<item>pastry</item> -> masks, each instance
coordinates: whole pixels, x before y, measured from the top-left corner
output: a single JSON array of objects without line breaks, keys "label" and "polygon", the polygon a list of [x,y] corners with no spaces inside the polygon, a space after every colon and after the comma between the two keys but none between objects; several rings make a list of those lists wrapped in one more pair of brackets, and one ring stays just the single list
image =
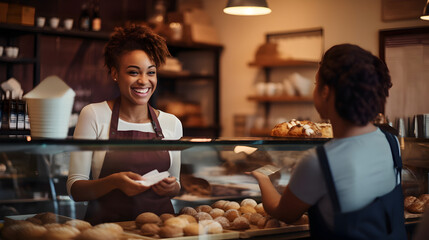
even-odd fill
[{"label": "pastry", "polygon": [[426,204],[429,200],[429,194],[423,194],[421,195],[420,195],[418,199],[422,201]]},{"label": "pastry", "polygon": [[30,222],[37,225],[43,225],[42,221],[38,218],[34,217],[29,217],[31,218],[27,218],[26,221]]},{"label": "pastry", "polygon": [[249,221],[251,224],[256,225],[257,225],[259,220],[263,217],[261,214],[257,213],[252,213],[254,214],[251,214]]},{"label": "pastry", "polygon": [[161,214],[160,217],[161,221],[163,222],[170,218],[175,217],[173,214],[165,213],[163,214]]},{"label": "pastry", "polygon": [[49,240],[66,240],[73,239],[80,234],[80,232],[77,228],[67,225],[61,225],[63,226],[56,227],[52,227],[48,229],[44,237],[44,239]]},{"label": "pastry", "polygon": [[208,221],[208,222],[204,224],[203,222],[202,224],[204,227],[204,231],[208,233],[209,234],[216,234],[221,233],[223,232],[223,228],[221,224],[219,222],[211,220],[205,220]]},{"label": "pastry", "polygon": [[246,198],[247,199],[243,199],[240,204],[241,206],[245,206],[248,205],[252,207],[253,209],[257,204],[257,203],[254,199]]},{"label": "pastry", "polygon": [[119,234],[115,233],[113,235],[111,231],[107,231],[102,228],[98,227],[100,228],[93,227],[85,230],[78,235],[75,239],[76,240],[116,240],[119,238]]},{"label": "pastry", "polygon": [[250,216],[251,218],[252,213],[245,213],[240,216],[244,217],[250,221]]},{"label": "pastry", "polygon": [[183,232],[185,236],[196,236],[204,233],[204,231],[203,226],[198,223],[192,223],[183,228]]},{"label": "pastry", "polygon": [[301,121],[298,121],[294,119],[290,121],[277,124],[272,130],[271,132],[271,136],[286,137],[298,137],[313,138],[322,137],[322,133],[320,128],[314,123],[310,121],[305,120]]},{"label": "pastry", "polygon": [[82,231],[92,227],[92,225],[88,222],[83,220],[73,219],[75,220],[70,220],[65,222],[66,225],[68,225],[72,226],[76,228],[80,231]]},{"label": "pastry", "polygon": [[164,226],[160,228],[159,233],[158,233],[160,237],[164,238],[181,237],[184,235],[183,230],[182,228],[175,226]]},{"label": "pastry", "polygon": [[231,222],[233,221],[240,216],[240,212],[239,214],[238,210],[234,209],[229,209],[231,210],[227,210],[224,215],[224,217],[225,217]]},{"label": "pastry", "polygon": [[418,199],[414,196],[407,196],[404,200],[404,205],[405,209],[408,209],[410,205],[411,205]]},{"label": "pastry", "polygon": [[182,229],[188,225],[189,223],[187,219],[183,217],[172,217],[174,218],[167,219],[164,223],[165,226],[173,226],[178,227]]},{"label": "pastry", "polygon": [[151,223],[160,224],[161,222],[161,221],[160,217],[155,214],[151,212],[144,212],[137,216],[137,217],[135,220],[136,227],[139,228],[144,224],[147,223]]},{"label": "pastry", "polygon": [[65,224],[55,223],[51,223],[43,225],[46,229],[55,228],[63,226]]},{"label": "pastry", "polygon": [[250,227],[250,225],[249,220],[243,217],[236,217],[232,223],[232,228],[238,230],[242,230],[249,229]]},{"label": "pastry", "polygon": [[146,236],[153,236],[158,235],[160,228],[158,225],[159,224],[151,223],[145,223],[147,224],[143,224],[140,229],[140,234]]},{"label": "pastry", "polygon": [[260,214],[264,216],[268,215],[267,214],[265,211],[262,203],[259,203],[259,205],[258,203],[256,207],[255,205],[255,211]]},{"label": "pastry", "polygon": [[209,214],[205,212],[200,212],[196,214],[195,217],[197,220],[199,222],[203,220],[213,220],[213,219],[210,214]]},{"label": "pastry", "polygon": [[280,227],[280,223],[277,219],[271,218],[273,219],[268,220],[265,225],[264,228],[276,228]]},{"label": "pastry", "polygon": [[183,218],[187,220],[189,224],[190,223],[195,223],[197,222],[196,218],[190,215],[184,214],[178,216],[179,218]]},{"label": "pastry", "polygon": [[212,208],[215,208],[224,209],[225,204],[226,204],[230,201],[224,200],[220,200],[216,201],[216,202],[212,204]]},{"label": "pastry", "polygon": [[39,225],[32,224],[28,224],[30,225],[21,225],[21,226],[16,233],[16,239],[23,239],[21,240],[28,239],[39,239],[43,237],[43,239],[45,239],[45,235],[47,231],[48,230],[44,227]]},{"label": "pastry", "polygon": [[197,212],[194,208],[190,207],[185,207],[181,209],[179,213],[180,214],[187,214],[193,216],[194,216],[198,213]]},{"label": "pastry", "polygon": [[54,213],[50,212],[44,212],[36,215],[33,217],[40,219],[42,223],[42,224],[55,223],[57,222],[57,217]]},{"label": "pastry", "polygon": [[414,213],[423,213],[424,211],[425,203],[422,201],[418,199],[416,199],[407,209],[409,212]]},{"label": "pastry", "polygon": [[95,228],[103,229],[103,230],[111,232],[113,234],[118,235],[123,233],[123,230],[121,226],[115,223],[101,223],[103,224],[99,224],[94,227]]},{"label": "pastry", "polygon": [[259,219],[257,223],[258,228],[261,229],[265,228],[266,223],[269,219],[267,217],[263,217]]},{"label": "pastry", "polygon": [[212,217],[214,220],[216,217],[223,216],[225,212],[223,212],[225,211],[219,208],[213,208],[209,213]]},{"label": "pastry", "polygon": [[320,129],[322,136],[320,137],[325,138],[333,138],[333,132],[332,125],[329,123],[316,123],[316,124]]},{"label": "pastry", "polygon": [[209,213],[212,209],[212,207],[208,205],[201,205],[199,206],[198,206],[194,209],[198,212],[204,212]]},{"label": "pastry", "polygon": [[227,229],[230,228],[231,225],[229,220],[225,217],[221,216],[214,219],[214,221],[215,221],[221,224],[221,225],[223,229]]},{"label": "pastry", "polygon": [[256,213],[256,212],[255,208],[249,205],[245,205],[245,206],[240,207],[238,211],[242,214],[249,213]]},{"label": "pastry", "polygon": [[224,205],[224,209],[222,210],[226,211],[232,209],[236,209],[237,211],[240,207],[240,204],[234,201],[231,201],[229,202]]}]

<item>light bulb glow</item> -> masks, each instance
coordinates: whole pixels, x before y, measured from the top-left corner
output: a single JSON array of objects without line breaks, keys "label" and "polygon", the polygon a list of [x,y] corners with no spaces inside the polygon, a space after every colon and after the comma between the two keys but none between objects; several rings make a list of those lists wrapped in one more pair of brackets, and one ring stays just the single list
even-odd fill
[{"label": "light bulb glow", "polygon": [[239,7],[228,7],[223,10],[225,12],[223,13],[234,15],[243,15],[247,16],[258,15],[265,15],[271,13],[271,9],[269,8],[264,7],[248,6],[241,6]]}]

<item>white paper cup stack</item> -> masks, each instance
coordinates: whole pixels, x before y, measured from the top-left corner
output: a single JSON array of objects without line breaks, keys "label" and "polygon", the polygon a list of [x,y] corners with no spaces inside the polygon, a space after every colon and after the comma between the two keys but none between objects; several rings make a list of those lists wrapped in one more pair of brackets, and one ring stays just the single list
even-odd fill
[{"label": "white paper cup stack", "polygon": [[62,139],[67,137],[70,117],[74,101],[75,93],[69,86],[56,76],[50,76],[45,79],[35,88],[24,96],[28,105],[28,111],[30,119],[31,133],[31,137]]}]

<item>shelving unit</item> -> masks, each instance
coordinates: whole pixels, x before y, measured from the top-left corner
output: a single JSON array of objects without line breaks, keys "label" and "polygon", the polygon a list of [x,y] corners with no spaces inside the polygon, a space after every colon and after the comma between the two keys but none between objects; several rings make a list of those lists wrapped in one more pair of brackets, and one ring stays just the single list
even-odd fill
[{"label": "shelving unit", "polygon": [[[207,125],[195,126],[190,126],[184,125],[184,136],[194,136],[217,137],[220,135],[219,96],[219,67],[220,55],[223,47],[219,45],[213,45],[182,42],[167,42],[170,53],[175,57],[184,53],[201,52],[208,55],[210,59],[210,63],[205,66],[209,71],[203,72],[184,70],[179,72],[159,70],[158,75],[158,83],[160,86],[154,96],[152,103],[156,108],[156,97],[161,95],[170,90],[174,93],[182,83],[190,84],[205,81],[209,83],[212,88],[209,94],[211,98],[207,100],[210,104],[209,120]],[[92,41],[103,42],[107,42],[109,38],[110,32],[96,32],[76,30],[53,29],[48,27],[41,28],[37,27],[0,23],[0,40],[6,46],[16,44],[21,36],[28,35],[33,39],[26,39],[26,43],[32,40],[32,52],[20,53],[18,58],[0,57],[0,66],[6,66],[6,80],[13,76],[14,72],[14,66],[21,64],[29,64],[33,65],[32,78],[24,80],[33,87],[40,83],[41,79],[41,69],[48,66],[42,66],[42,56],[41,41],[43,36],[50,36],[68,39],[73,38],[79,40],[84,40],[79,50],[83,51],[86,50]],[[11,131],[0,130],[0,134],[6,134],[28,135],[30,131]],[[186,63],[191,66],[196,63],[202,60],[197,58]]]},{"label": "shelving unit", "polygon": [[[273,70],[283,68],[303,70],[304,69],[315,69],[319,66],[319,61],[313,61],[293,58],[281,59],[277,56],[270,58],[266,56],[260,59],[257,58],[248,64],[249,66],[263,69],[264,73],[264,81],[267,83],[271,81],[271,75]],[[312,104],[314,100],[309,96],[300,96],[278,95],[269,96],[263,95],[252,95],[247,98],[248,100],[257,102],[263,104],[265,124],[264,128],[260,129],[250,129],[250,136],[270,136],[271,128],[267,125],[270,112],[271,104],[275,103],[290,104]],[[266,42],[268,43],[277,41],[279,39],[291,37],[304,36],[311,35],[309,36],[320,35],[322,38],[322,45],[323,45],[323,29],[312,29],[299,31],[272,33],[266,34]],[[323,52],[323,46],[321,47],[321,52]]]}]

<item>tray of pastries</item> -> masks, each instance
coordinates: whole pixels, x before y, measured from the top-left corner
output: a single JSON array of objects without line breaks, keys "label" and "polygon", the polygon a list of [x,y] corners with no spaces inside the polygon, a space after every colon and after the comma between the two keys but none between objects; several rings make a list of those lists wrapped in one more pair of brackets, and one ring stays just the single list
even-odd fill
[{"label": "tray of pastries", "polygon": [[283,137],[306,138],[332,138],[333,136],[332,125],[328,123],[316,123],[308,120],[304,120],[300,121],[295,119],[293,119],[288,122],[278,123],[271,131],[271,136],[276,137]]},{"label": "tray of pastries", "polygon": [[297,222],[292,225],[288,225],[280,221],[269,216],[264,209],[262,203],[257,203],[254,199],[246,198],[240,202],[225,200],[219,200],[210,205],[199,205],[195,207],[183,207],[178,214],[163,214],[159,216],[150,212],[141,213],[134,221],[122,222],[117,222],[130,237],[133,236],[144,239],[172,239],[183,240],[200,239],[202,234],[207,239],[227,239],[248,238],[256,236],[268,236],[273,234],[277,234],[302,231],[308,230],[308,217],[305,215]]}]

